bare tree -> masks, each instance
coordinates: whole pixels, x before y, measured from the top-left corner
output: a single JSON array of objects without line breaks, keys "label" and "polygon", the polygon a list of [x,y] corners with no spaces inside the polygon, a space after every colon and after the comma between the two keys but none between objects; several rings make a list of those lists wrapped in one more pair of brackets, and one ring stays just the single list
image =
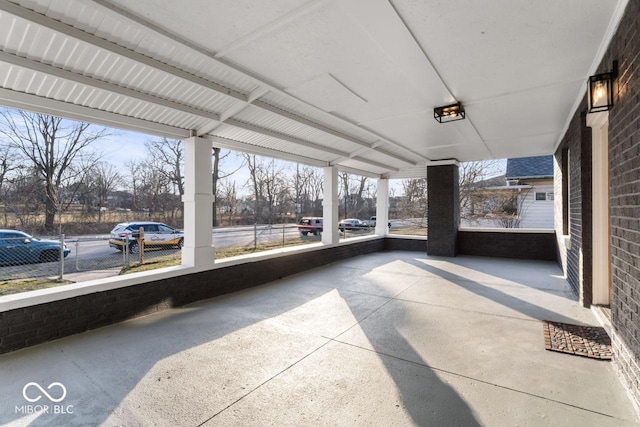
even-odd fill
[{"label": "bare tree", "polygon": [[9,189],[8,184],[10,180],[10,176],[13,171],[19,168],[19,164],[17,161],[17,157],[15,152],[9,144],[0,146],[0,201],[3,206],[3,211],[4,227],[8,227],[7,206],[8,200],[6,196]]},{"label": "bare tree", "polygon": [[352,175],[346,172],[338,172],[340,184],[339,191],[339,198],[342,202],[344,210],[344,218],[351,216],[360,216],[366,210],[365,216],[369,216],[371,210],[371,206],[366,206],[364,195],[370,199],[372,195],[373,189],[368,177]]},{"label": "bare tree", "polygon": [[296,170],[296,174],[290,185],[295,189],[295,196],[296,212],[299,208],[301,215],[322,216],[322,203],[324,179],[322,171],[314,167],[304,166],[300,169],[299,165]]},{"label": "bare tree", "polygon": [[255,204],[255,222],[262,221],[266,223],[273,223],[275,216],[275,209],[279,207],[280,213],[284,212],[284,205],[286,201],[290,199],[287,182],[284,176],[285,172],[284,168],[273,159],[267,159],[253,155],[243,154],[250,173],[250,184],[252,188]]},{"label": "bare tree", "polygon": [[474,204],[477,203],[476,199],[478,195],[478,188],[484,186],[483,181],[490,177],[498,175],[501,173],[499,161],[492,160],[490,161],[484,161],[464,162],[459,165],[459,193],[460,213],[461,219],[465,219],[472,215],[474,210]]},{"label": "bare tree", "polygon": [[418,179],[407,179],[402,181],[402,184],[404,196],[400,199],[399,208],[400,214],[403,219],[410,219],[415,221],[415,225],[424,226],[424,222],[426,221],[428,209],[428,203],[427,190],[428,186],[427,179],[423,178]]},{"label": "bare tree", "polygon": [[130,161],[126,163],[126,167],[129,175],[130,184],[132,193],[132,207],[135,211],[139,211],[142,208],[141,203],[141,181],[140,177],[142,169],[142,163],[140,162]]},{"label": "bare tree", "polygon": [[[96,151],[91,148],[92,143],[109,135],[107,130],[103,128],[97,128],[87,123],[66,121],[60,118],[36,113],[8,110],[0,110],[1,127],[0,131],[25,159],[33,165],[38,175],[44,181],[45,205],[45,219],[44,228],[49,231],[53,230],[55,216],[59,209],[58,191],[66,180],[73,180],[86,173],[86,168],[96,163],[100,157]],[[83,164],[83,168],[73,166]]]},{"label": "bare tree", "polygon": [[224,216],[225,212],[228,217],[228,222],[231,226],[233,218],[237,213],[237,190],[235,181],[225,180],[220,180],[216,200],[216,209]]},{"label": "bare tree", "polygon": [[[230,151],[223,152],[219,147],[213,147],[212,150],[213,159],[212,166],[212,191],[214,196],[212,225],[214,226],[218,225],[217,216],[217,211],[218,187],[220,180],[224,179],[232,175],[244,166],[244,161],[237,165],[235,169],[229,172],[224,172],[221,166],[221,161],[227,158],[231,155]],[[235,181],[234,183],[234,194],[235,192]]]},{"label": "bare tree", "polygon": [[141,190],[139,196],[139,201],[142,201],[143,209],[149,212],[150,217],[155,213],[163,211],[167,208],[163,203],[166,199],[165,194],[172,193],[171,189],[172,185],[171,181],[163,171],[161,165],[157,159],[153,158],[141,162],[141,166],[138,172],[138,177],[140,181],[139,189]]},{"label": "bare tree", "polygon": [[116,167],[110,164],[102,162],[98,162],[91,170],[89,182],[90,182],[89,188],[90,187],[97,200],[98,218],[98,223],[101,223],[103,209],[107,203],[106,203],[110,194],[123,184],[122,176]]},{"label": "bare tree", "polygon": [[257,156],[245,153],[244,156],[250,175],[250,185],[252,186],[254,201],[254,213],[255,219],[253,220],[257,223],[262,210],[262,206],[264,198],[263,195],[263,189],[261,172],[261,168]]},{"label": "bare tree", "polygon": [[36,221],[44,205],[44,198],[43,183],[37,171],[34,167],[24,167],[16,170],[9,183],[7,191],[7,199],[12,200],[12,212],[15,214],[21,229],[32,230],[37,229]]},{"label": "bare tree", "polygon": [[184,194],[184,176],[183,172],[184,164],[184,143],[180,140],[161,138],[163,139],[148,140],[145,144],[148,154],[153,160],[153,164],[158,168],[158,172],[164,176],[166,180],[174,185],[177,193],[181,196]]}]

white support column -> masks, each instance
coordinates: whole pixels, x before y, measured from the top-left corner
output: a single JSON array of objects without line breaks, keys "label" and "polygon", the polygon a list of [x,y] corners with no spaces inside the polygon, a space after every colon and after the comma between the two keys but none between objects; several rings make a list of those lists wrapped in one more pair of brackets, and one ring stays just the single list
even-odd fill
[{"label": "white support column", "polygon": [[337,244],[339,240],[338,225],[338,171],[336,167],[324,167],[324,183],[323,206],[323,225],[322,242],[327,245]]},{"label": "white support column", "polygon": [[212,219],[213,215],[212,172],[212,146],[210,141],[202,138],[194,137],[185,140],[185,192],[183,196],[184,210],[184,223],[185,239],[182,254],[182,264],[186,266],[199,267],[210,267],[214,265],[215,251],[212,245]]},{"label": "white support column", "polygon": [[375,234],[383,236],[387,235],[389,230],[388,225],[389,191],[389,180],[381,178],[377,180],[377,192],[376,215],[376,221]]},{"label": "white support column", "polygon": [[608,125],[609,111],[588,114],[586,119],[588,127],[592,127],[592,268],[592,303],[598,305],[610,305],[611,281],[610,234],[609,226],[610,222],[609,201],[609,160]]}]

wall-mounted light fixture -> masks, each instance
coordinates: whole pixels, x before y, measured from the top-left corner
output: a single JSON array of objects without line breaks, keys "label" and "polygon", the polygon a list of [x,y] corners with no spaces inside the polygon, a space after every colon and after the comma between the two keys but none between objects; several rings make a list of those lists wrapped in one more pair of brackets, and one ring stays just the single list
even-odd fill
[{"label": "wall-mounted light fixture", "polygon": [[463,106],[458,102],[450,105],[439,107],[434,108],[434,117],[438,122],[443,123],[464,119],[466,115],[465,116],[465,111]]},{"label": "wall-mounted light fixture", "polygon": [[613,61],[613,71],[590,76],[588,80],[588,113],[606,111],[610,110],[613,105],[613,82],[617,76],[618,66],[617,61]]}]

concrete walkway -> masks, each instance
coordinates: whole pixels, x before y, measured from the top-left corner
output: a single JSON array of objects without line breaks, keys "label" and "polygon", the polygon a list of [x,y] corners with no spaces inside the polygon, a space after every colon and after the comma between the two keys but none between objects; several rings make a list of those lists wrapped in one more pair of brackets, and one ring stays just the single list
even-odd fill
[{"label": "concrete walkway", "polygon": [[[256,288],[0,356],[0,425],[211,426],[358,425],[509,426],[635,426],[635,413],[609,362],[545,351],[541,319],[596,325],[592,312],[577,305],[556,264],[468,257],[435,258],[414,252],[390,252],[358,257]],[[55,400],[64,399],[53,403],[37,386],[41,387]],[[30,404],[39,414],[27,414]]]}]

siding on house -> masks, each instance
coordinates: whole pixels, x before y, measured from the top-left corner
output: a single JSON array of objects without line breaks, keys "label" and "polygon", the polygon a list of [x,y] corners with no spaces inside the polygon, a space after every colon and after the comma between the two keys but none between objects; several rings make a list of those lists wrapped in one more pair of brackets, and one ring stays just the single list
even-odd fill
[{"label": "siding on house", "polygon": [[[519,184],[523,186],[531,186],[531,188],[524,188],[509,190],[514,192],[519,191],[518,200],[518,210],[519,228],[547,229],[554,230],[554,183],[553,179],[532,179],[530,180],[520,180]],[[499,219],[482,217],[471,217],[469,218],[461,218],[460,223],[460,227],[475,228],[504,228],[503,224]],[[482,188],[478,190],[486,193],[489,197],[492,192],[497,195],[505,192],[504,187],[486,188]],[[545,200],[536,200],[536,193],[545,193]]]},{"label": "siding on house", "polygon": [[559,264],[563,272],[567,273],[567,260],[568,246],[570,243],[570,236],[564,233],[563,222],[565,216],[563,207],[568,195],[563,194],[563,181],[562,158],[562,154],[560,151],[554,158],[554,229],[556,230],[557,258]]},{"label": "siding on house", "polygon": [[[554,199],[554,190],[553,179],[548,180],[541,180],[521,181],[522,184],[532,185],[533,188],[523,190],[519,197],[519,202],[520,210],[519,214],[520,220],[520,228],[531,228],[554,229]],[[536,200],[536,193],[545,193],[545,200]]]}]

